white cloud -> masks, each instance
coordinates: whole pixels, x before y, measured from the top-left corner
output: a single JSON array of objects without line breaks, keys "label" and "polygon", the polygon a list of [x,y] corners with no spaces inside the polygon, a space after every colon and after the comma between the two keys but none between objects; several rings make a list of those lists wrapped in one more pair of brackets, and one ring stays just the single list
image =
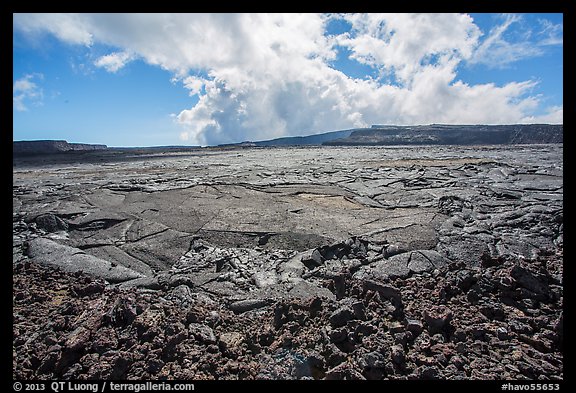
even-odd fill
[{"label": "white cloud", "polygon": [[563,45],[563,24],[555,24],[545,19],[539,19],[539,22],[542,28],[537,34],[539,39],[538,44],[542,46]]},{"label": "white cloud", "polygon": [[448,14],[355,14],[342,16],[352,25],[352,34],[344,34],[337,38],[338,43],[349,48],[353,53],[352,57],[363,63],[393,71],[401,82],[408,83],[411,79],[420,69],[436,59],[440,62],[448,61],[453,58],[465,59],[470,57],[480,35],[480,31],[468,15]]},{"label": "white cloud", "polygon": [[559,106],[553,106],[546,109],[546,113],[538,116],[528,116],[522,119],[521,123],[527,123],[558,124],[563,124],[563,107]]},{"label": "white cloud", "polygon": [[37,79],[43,79],[43,74],[37,73],[32,74],[28,74],[17,80],[13,84],[13,108],[18,111],[27,111],[28,109],[26,102],[30,102],[36,104],[40,104],[43,97],[43,90],[32,80]]},{"label": "white cloud", "polygon": [[200,93],[206,81],[202,78],[200,78],[192,76],[187,76],[183,81],[184,87],[190,90],[189,95],[192,96],[196,95]]},{"label": "white cloud", "polygon": [[13,19],[14,27],[28,34],[33,35],[47,32],[52,34],[63,41],[74,44],[80,44],[88,46],[92,45],[92,34],[89,32],[91,27],[86,25],[82,14],[61,14],[53,13],[43,14],[25,13],[23,14],[13,14]]},{"label": "white cloud", "polygon": [[94,63],[95,66],[105,68],[109,72],[115,73],[120,69],[124,67],[127,63],[133,60],[133,56],[126,52],[116,52],[103,56],[97,59]]},{"label": "white cloud", "polygon": [[532,57],[541,54],[541,50],[530,42],[526,41],[510,42],[505,39],[504,35],[512,24],[518,23],[521,19],[518,15],[506,15],[503,23],[495,27],[490,31],[488,36],[477,49],[470,61],[471,64],[484,64],[491,67],[502,67],[519,60],[523,58]]},{"label": "white cloud", "polygon": [[184,131],[179,134],[179,139],[183,141],[188,141],[190,137],[189,133],[186,131]]},{"label": "white cloud", "polygon": [[[28,33],[49,32],[69,43],[87,45],[99,43],[118,48],[118,52],[99,58],[96,64],[114,72],[136,57],[173,73],[173,78],[197,98],[192,106],[181,111],[173,119],[184,127],[179,139],[196,144],[212,144],[264,139],[378,124],[477,123],[515,123],[532,116],[539,105],[539,97],[530,95],[535,85],[534,81],[468,85],[458,80],[457,68],[465,62],[490,61],[494,64],[506,64],[528,54],[522,45],[513,44],[504,36],[509,26],[517,22],[516,16],[510,16],[481,42],[481,32],[470,16],[458,14],[377,14],[346,15],[290,14],[85,14],[58,16],[41,14],[14,18],[15,28]],[[332,66],[340,46],[350,50],[354,59],[379,71],[385,77],[378,79],[354,79]],[[331,19],[343,19],[352,25],[351,31],[334,37],[326,36],[326,28]],[[542,24],[542,37],[558,37],[558,28]]]},{"label": "white cloud", "polygon": [[[502,23],[494,27],[476,50],[469,62],[472,64],[483,64],[493,68],[501,68],[523,59],[539,56],[545,53],[545,46],[563,45],[562,32],[563,28],[561,24],[554,24],[549,21],[541,18],[539,22],[542,27],[535,35],[531,28],[527,27],[521,15],[507,14],[502,16],[504,20]],[[519,25],[518,29],[512,33],[511,26]]]}]

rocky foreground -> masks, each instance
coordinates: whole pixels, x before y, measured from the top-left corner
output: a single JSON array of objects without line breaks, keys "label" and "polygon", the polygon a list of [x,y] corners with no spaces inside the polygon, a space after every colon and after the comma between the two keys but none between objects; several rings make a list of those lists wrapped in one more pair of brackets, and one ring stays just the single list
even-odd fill
[{"label": "rocky foreground", "polygon": [[13,216],[13,378],[24,379],[512,379],[557,380],[563,378],[563,212],[562,145],[483,147],[255,149],[147,157],[101,163],[14,165]]}]

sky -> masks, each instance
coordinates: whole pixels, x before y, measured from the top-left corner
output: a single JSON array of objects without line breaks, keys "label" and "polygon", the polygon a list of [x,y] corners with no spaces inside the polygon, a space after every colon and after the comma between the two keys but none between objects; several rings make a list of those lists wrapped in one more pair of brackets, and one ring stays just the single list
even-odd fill
[{"label": "sky", "polygon": [[79,143],[100,143],[112,146],[213,145],[312,134],[373,125],[563,123],[563,14],[158,14],[27,14],[13,14],[13,140],[61,139]]}]

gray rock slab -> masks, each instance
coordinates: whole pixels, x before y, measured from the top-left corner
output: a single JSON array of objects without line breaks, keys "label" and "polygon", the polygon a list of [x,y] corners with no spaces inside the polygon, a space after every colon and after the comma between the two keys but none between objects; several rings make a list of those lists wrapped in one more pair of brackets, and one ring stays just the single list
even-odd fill
[{"label": "gray rock slab", "polygon": [[436,248],[442,256],[452,261],[462,262],[469,266],[481,266],[481,255],[497,256],[497,252],[493,252],[492,242],[488,242],[476,236],[466,235],[459,236],[441,237],[439,243]]},{"label": "gray rock slab", "polygon": [[271,301],[264,299],[245,299],[247,300],[242,300],[231,303],[229,307],[232,311],[238,314],[257,309],[267,306]]},{"label": "gray rock slab", "polygon": [[95,228],[100,229],[105,226],[106,227],[114,225],[131,217],[125,214],[112,211],[97,210],[87,213],[89,214],[82,215],[68,221],[71,225],[79,230],[89,229],[91,226]]},{"label": "gray rock slab", "polygon": [[50,213],[46,213],[48,214],[43,214],[36,217],[35,220],[37,227],[49,232],[65,231],[68,230],[68,223],[67,223],[59,217]]},{"label": "gray rock slab", "polygon": [[399,277],[404,278],[414,273],[418,274],[420,273],[433,271],[434,269],[444,267],[449,261],[435,250],[416,250],[395,255],[387,259],[383,259],[366,266],[362,266],[353,276],[360,279],[367,279],[374,278],[383,279]]},{"label": "gray rock slab", "polygon": [[143,277],[143,274],[121,266],[114,266],[110,262],[85,253],[85,252],[79,249],[59,244],[51,240],[43,238],[36,238],[28,242],[28,256],[35,261],[42,264],[57,267],[68,272],[83,272],[90,275],[101,278],[113,283],[121,282]]},{"label": "gray rock slab", "polygon": [[278,276],[276,272],[270,271],[261,271],[254,273],[253,278],[255,285],[259,288],[263,288],[268,286],[273,285],[278,283]]},{"label": "gray rock slab", "polygon": [[247,295],[251,298],[264,299],[295,299],[306,300],[316,297],[327,298],[325,299],[335,300],[335,295],[327,289],[304,280],[300,280],[296,282],[282,283],[266,287]]},{"label": "gray rock slab", "polygon": [[212,344],[217,342],[217,340],[213,330],[208,326],[203,324],[197,323],[190,323],[188,329],[189,329],[189,333],[199,340],[203,342]]},{"label": "gray rock slab", "polygon": [[[50,236],[56,242],[82,249],[84,253],[147,274],[151,271],[190,275],[190,282],[220,295],[238,293],[240,299],[253,291],[307,281],[316,286],[321,277],[337,276],[344,268],[356,273],[356,277],[400,277],[429,270],[444,260],[424,251],[433,250],[446,260],[463,262],[469,266],[479,266],[483,257],[534,258],[543,253],[557,253],[563,246],[563,145],[537,146],[454,146],[330,148],[326,147],[224,150],[199,150],[192,153],[168,155],[160,154],[94,163],[58,161],[14,164],[13,205],[15,212],[24,222],[14,226],[18,239],[26,241],[46,230],[59,229]],[[367,255],[322,255],[323,260],[310,256],[307,267],[295,254],[329,246],[356,236],[368,242]],[[190,244],[196,237],[212,245],[204,251],[191,251]],[[68,229],[56,219],[42,219],[39,228],[34,218],[50,213],[68,224]],[[15,247],[15,260],[21,259]]]},{"label": "gray rock slab", "polygon": [[119,246],[123,251],[137,259],[149,265],[155,271],[164,270],[169,268],[179,260],[188,250],[193,237],[191,235],[170,229],[166,229],[159,232],[150,234],[148,237],[141,237],[136,241]]},{"label": "gray rock slab", "polygon": [[135,271],[147,276],[151,276],[154,273],[150,266],[144,262],[131,256],[116,246],[103,246],[101,247],[96,247],[88,248],[84,250],[86,253],[107,261],[109,261]]},{"label": "gray rock slab", "polygon": [[123,282],[120,285],[121,288],[142,288],[154,290],[158,290],[162,288],[159,282],[157,277],[141,277],[143,278],[138,278]]},{"label": "gray rock slab", "polygon": [[441,268],[445,266],[449,261],[441,255],[435,250],[418,250],[411,253],[411,257],[407,267],[412,271],[416,273],[420,273],[433,270],[437,268]]}]

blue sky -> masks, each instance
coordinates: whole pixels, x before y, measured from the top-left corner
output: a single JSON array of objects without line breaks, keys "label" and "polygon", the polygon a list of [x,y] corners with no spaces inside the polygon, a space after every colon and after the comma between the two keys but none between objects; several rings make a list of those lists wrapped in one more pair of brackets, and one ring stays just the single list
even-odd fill
[{"label": "blue sky", "polygon": [[15,14],[13,41],[13,140],[64,139],[70,142],[103,143],[111,146],[208,145],[309,134],[376,124],[460,124],[563,123],[563,14],[174,14]]}]

